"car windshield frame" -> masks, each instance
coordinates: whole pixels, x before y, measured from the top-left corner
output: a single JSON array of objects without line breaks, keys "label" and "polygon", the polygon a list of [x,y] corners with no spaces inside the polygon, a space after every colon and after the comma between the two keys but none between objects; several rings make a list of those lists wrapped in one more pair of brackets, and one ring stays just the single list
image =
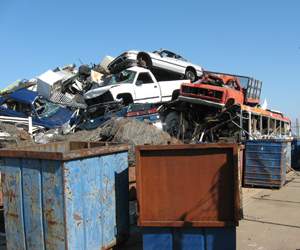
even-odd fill
[{"label": "car windshield frame", "polygon": [[[42,119],[45,118],[49,118],[56,114],[59,109],[61,108],[60,105],[54,103],[49,101],[43,97],[42,96],[38,96],[34,101],[32,105],[33,105],[33,109],[35,113],[38,117]],[[37,104],[39,105],[37,108]]]}]

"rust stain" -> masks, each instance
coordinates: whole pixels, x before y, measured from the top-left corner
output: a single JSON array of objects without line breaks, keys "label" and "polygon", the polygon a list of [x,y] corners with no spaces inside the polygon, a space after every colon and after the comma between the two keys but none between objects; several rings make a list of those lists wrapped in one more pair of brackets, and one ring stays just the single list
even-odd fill
[{"label": "rust stain", "polygon": [[9,202],[12,202],[14,198],[15,200],[16,196],[16,195],[14,191],[10,190],[6,191],[8,192],[3,193],[5,197],[6,196],[8,198]]},{"label": "rust stain", "polygon": [[57,225],[58,223],[56,221],[48,220],[48,222],[49,226],[53,225]]},{"label": "rust stain", "polygon": [[75,213],[73,216],[73,217],[76,221],[81,220],[82,220],[82,218],[79,214]]},{"label": "rust stain", "polygon": [[79,214],[75,213],[74,212],[73,217],[76,222],[77,226],[79,226],[82,222],[83,219],[82,218]]},{"label": "rust stain", "polygon": [[12,213],[7,213],[6,215],[10,217],[17,218],[19,218],[18,214]]}]

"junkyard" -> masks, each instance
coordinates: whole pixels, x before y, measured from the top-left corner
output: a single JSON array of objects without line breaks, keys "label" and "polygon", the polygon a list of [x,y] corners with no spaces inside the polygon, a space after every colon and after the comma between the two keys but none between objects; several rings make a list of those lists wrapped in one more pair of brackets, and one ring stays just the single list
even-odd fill
[{"label": "junkyard", "polygon": [[[46,71],[33,79],[18,81],[1,91],[1,168],[4,245],[9,249],[176,249],[265,249],[270,249],[268,234],[281,236],[277,230],[289,230],[290,244],[283,239],[273,245],[279,249],[297,247],[300,221],[280,217],[281,210],[297,217],[299,198],[296,191],[300,173],[296,171],[299,165],[299,140],[293,138],[290,119],[280,112],[272,110],[261,103],[262,82],[251,77],[207,71],[200,66],[196,66],[169,50],[159,50],[152,53],[128,51],[115,58],[107,56],[98,64],[76,66],[72,64]],[[255,206],[274,211],[276,218],[257,213]],[[182,62],[182,68],[171,71],[167,66],[177,60]],[[155,56],[166,62],[163,66],[156,64]],[[255,234],[258,228],[264,231],[263,236]]]},{"label": "junkyard", "polygon": [[[281,21],[272,13],[294,13],[296,7],[269,6],[264,3],[253,4],[218,4],[218,8],[212,8],[211,3],[192,3],[185,11],[181,3],[92,3],[80,5],[60,2],[50,3],[21,4],[0,4],[0,29],[4,19],[9,21],[4,28],[16,37],[3,38],[7,45],[0,46],[0,54],[9,55],[0,61],[4,81],[0,85],[0,250],[100,250],[118,249],[125,250],[300,250],[300,127],[298,119],[297,90],[292,89],[289,81],[296,72],[289,50],[280,47],[286,34],[295,34],[287,26],[296,15],[289,14]],[[17,10],[13,18],[6,15]],[[1,17],[1,5],[6,16]],[[19,51],[28,53],[27,58]],[[292,44],[288,38],[285,44]]]}]

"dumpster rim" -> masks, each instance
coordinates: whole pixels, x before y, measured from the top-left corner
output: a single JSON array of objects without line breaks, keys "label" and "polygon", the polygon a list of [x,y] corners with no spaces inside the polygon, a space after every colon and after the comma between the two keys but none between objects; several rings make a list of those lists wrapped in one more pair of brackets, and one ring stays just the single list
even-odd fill
[{"label": "dumpster rim", "polygon": [[[0,149],[0,157],[5,158],[26,158],[35,159],[52,160],[67,161],[71,160],[96,156],[116,153],[127,152],[129,148],[128,144],[114,144],[98,142],[76,141],[69,141],[65,142],[60,142],[44,144],[43,145],[64,145],[72,143],[87,143],[87,144],[89,148],[77,149],[71,150],[67,152],[39,151],[32,150],[32,148],[38,148],[42,146],[42,145],[37,145],[22,147],[18,147],[14,149]],[[99,147],[89,147],[91,144],[95,145],[99,143]]]}]

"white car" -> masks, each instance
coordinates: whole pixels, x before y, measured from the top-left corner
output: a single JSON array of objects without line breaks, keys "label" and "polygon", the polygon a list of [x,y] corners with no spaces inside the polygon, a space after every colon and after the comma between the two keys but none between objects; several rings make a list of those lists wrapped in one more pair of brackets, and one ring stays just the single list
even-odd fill
[{"label": "white car", "polygon": [[116,73],[122,70],[135,65],[141,66],[150,69],[161,69],[176,73],[180,75],[186,79],[189,79],[193,82],[203,75],[203,71],[202,67],[191,63],[179,55],[164,49],[162,49],[157,51],[151,52],[136,51],[132,50],[124,53],[119,56],[108,65],[108,69],[109,69],[111,73]]},{"label": "white car", "polygon": [[110,77],[104,86],[92,89],[84,94],[84,98],[88,106],[96,105],[107,102],[122,100],[125,105],[132,103],[159,103],[174,100],[178,97],[180,87],[182,83],[190,83],[190,80],[162,81],[157,81],[155,77],[150,70],[140,67],[134,66]]}]

